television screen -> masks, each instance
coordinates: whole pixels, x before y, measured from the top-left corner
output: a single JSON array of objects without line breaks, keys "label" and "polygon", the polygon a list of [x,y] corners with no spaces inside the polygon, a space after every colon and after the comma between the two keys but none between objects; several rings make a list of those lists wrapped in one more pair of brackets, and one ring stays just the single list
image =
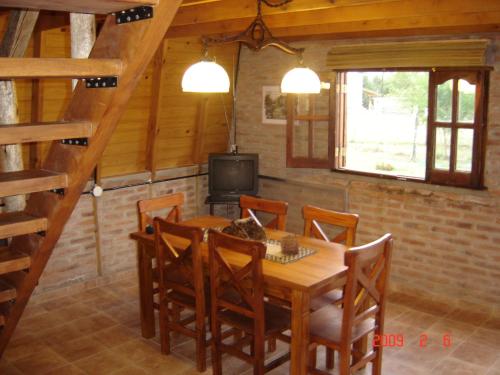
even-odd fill
[{"label": "television screen", "polygon": [[229,198],[237,199],[241,195],[256,195],[258,192],[258,154],[209,154],[209,192],[212,197]]}]

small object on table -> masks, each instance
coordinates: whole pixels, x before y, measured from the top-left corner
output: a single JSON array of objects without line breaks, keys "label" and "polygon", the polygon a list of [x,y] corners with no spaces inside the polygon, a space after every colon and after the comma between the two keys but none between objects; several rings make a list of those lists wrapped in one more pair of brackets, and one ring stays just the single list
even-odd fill
[{"label": "small object on table", "polygon": [[154,228],[153,226],[149,224],[149,226],[148,224],[145,228],[146,233],[149,234],[154,234]]},{"label": "small object on table", "polygon": [[221,232],[228,234],[241,238],[264,242],[267,238],[265,232],[262,227],[257,224],[252,218],[247,218],[245,219],[233,220],[230,225],[224,228]]},{"label": "small object on table", "polygon": [[286,254],[287,255],[295,255],[299,253],[299,247],[297,239],[298,238],[294,235],[289,235],[287,236],[286,236],[281,239],[281,243],[282,253]]}]

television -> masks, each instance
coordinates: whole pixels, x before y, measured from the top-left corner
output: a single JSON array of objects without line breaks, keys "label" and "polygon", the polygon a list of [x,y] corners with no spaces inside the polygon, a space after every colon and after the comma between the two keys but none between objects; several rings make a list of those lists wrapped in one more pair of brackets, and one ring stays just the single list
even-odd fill
[{"label": "television", "polygon": [[218,153],[210,153],[208,159],[209,193],[211,201],[235,201],[239,200],[240,195],[257,195],[258,191],[258,154]]}]

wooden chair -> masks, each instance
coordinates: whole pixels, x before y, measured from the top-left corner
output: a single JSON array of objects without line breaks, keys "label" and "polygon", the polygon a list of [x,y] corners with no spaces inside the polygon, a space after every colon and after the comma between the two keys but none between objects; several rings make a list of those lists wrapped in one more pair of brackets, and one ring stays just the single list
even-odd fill
[{"label": "wooden chair", "polygon": [[[352,247],[355,243],[355,237],[357,225],[359,220],[359,216],[355,214],[338,212],[307,205],[303,207],[304,223],[304,236],[316,238],[331,242],[344,242],[345,246]],[[311,309],[314,311],[330,304],[336,303],[342,299],[342,290],[334,290],[314,298],[311,302]],[[323,223],[344,229],[332,239],[329,238],[319,224]]]},{"label": "wooden chair", "polygon": [[257,198],[252,196],[242,195],[240,198],[241,218],[252,217],[256,222],[260,224],[260,222],[255,213],[255,211],[259,211],[275,215],[275,217],[263,227],[284,231],[286,227],[286,223],[288,206],[287,202]]},{"label": "wooden chair", "polygon": [[[290,338],[282,333],[290,328],[290,311],[264,302],[264,288],[262,264],[266,249],[265,245],[259,242],[240,239],[236,237],[210,230],[209,235],[209,261],[211,296],[212,358],[213,364],[213,373],[217,375],[222,374],[222,353],[227,353],[253,365],[254,374],[262,374],[273,369],[289,360],[290,356],[289,351],[265,366],[265,341],[271,338],[290,342]],[[224,343],[221,330],[223,324],[244,332],[243,343],[250,341],[251,349],[250,355],[242,351],[242,342],[237,342],[232,345]],[[226,261],[227,257],[236,258],[241,258],[241,265],[236,270]]]},{"label": "wooden chair", "polygon": [[[170,332],[174,331],[196,339],[196,353],[197,369],[201,372],[206,371],[206,348],[207,344],[205,319],[208,313],[206,306],[204,283],[203,263],[200,244],[203,240],[203,232],[201,228],[172,223],[160,218],[154,218],[155,246],[159,279],[159,318],[161,345],[161,351],[165,354],[170,354]],[[169,307],[189,310],[194,313],[187,317],[175,318],[177,314],[170,314]],[[173,243],[173,238],[185,240],[182,245]],[[194,330],[186,326],[194,321],[195,325]],[[167,239],[167,234],[171,240]]]},{"label": "wooden chair", "polygon": [[372,375],[381,375],[383,346],[373,347],[366,353],[359,351],[360,344],[372,331],[376,337],[382,337],[384,330],[384,318],[392,251],[392,234],[387,234],[379,239],[369,244],[351,249],[345,253],[345,264],[348,268],[347,277],[342,308],[334,305],[329,305],[311,314],[310,321],[310,335],[311,349],[309,361],[309,366],[312,373],[324,374],[325,372],[316,369],[316,353],[318,344],[339,352],[339,375],[353,374],[368,363],[372,361]]},{"label": "wooden chair", "polygon": [[[153,216],[151,213],[168,209],[170,209],[165,217],[167,221],[176,223],[181,221],[181,208],[184,202],[184,193],[175,193],[155,198],[137,201],[137,206],[139,227],[139,231],[144,232],[151,232],[153,229]],[[158,272],[153,272],[153,282],[150,286],[148,285],[145,287],[151,287],[154,296],[158,295],[158,288],[153,284],[158,282]],[[141,297],[141,301],[142,307],[140,311],[149,310],[149,304],[146,304]],[[158,310],[160,306],[156,303],[153,303],[153,310]],[[142,280],[141,283],[150,283],[146,280]],[[152,311],[151,315],[154,320],[154,314]],[[154,322],[152,322],[153,328],[154,326]],[[177,312],[178,315],[181,312]]]},{"label": "wooden chair", "polygon": [[150,199],[141,200],[137,202],[139,221],[139,231],[146,231],[146,227],[149,225],[153,226],[153,216],[147,213],[149,213],[170,208],[171,209],[166,216],[167,221],[176,223],[181,221],[181,208],[184,202],[184,193],[176,193],[168,195]]},{"label": "wooden chair", "polygon": [[[346,246],[351,247],[355,245],[355,238],[359,217],[357,214],[338,212],[307,205],[303,207],[304,223],[304,236],[309,237],[318,238],[327,241],[341,243],[343,242]],[[320,223],[328,224],[337,227],[343,228],[344,230],[331,239],[327,236],[322,228],[321,229]]]}]

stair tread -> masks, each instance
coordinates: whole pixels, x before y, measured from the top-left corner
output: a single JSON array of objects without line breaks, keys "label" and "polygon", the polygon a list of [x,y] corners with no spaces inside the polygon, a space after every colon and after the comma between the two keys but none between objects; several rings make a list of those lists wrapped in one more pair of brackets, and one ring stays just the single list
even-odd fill
[{"label": "stair tread", "polygon": [[0,58],[0,78],[87,78],[109,76],[116,76],[122,73],[122,62],[118,59],[90,59],[56,58],[5,58]]},{"label": "stair tread", "polygon": [[7,213],[0,213],[0,238],[6,238],[15,236],[43,231],[47,229],[47,218],[34,217],[23,212],[9,212]]},{"label": "stair tread", "polygon": [[68,184],[67,175],[44,170],[39,170],[34,169],[30,170],[26,170],[0,173],[0,197],[15,195],[26,194],[60,188],[66,188]]},{"label": "stair tread", "polygon": [[0,250],[0,274],[6,274],[4,273],[14,272],[27,269],[31,264],[31,260],[30,256],[19,251],[14,250],[7,247],[2,247]]},{"label": "stair tread", "polygon": [[11,284],[4,280],[0,280],[0,303],[8,301],[15,299],[17,294],[16,290]]},{"label": "stair tread", "polygon": [[40,0],[2,0],[2,7],[27,8],[45,10],[64,11],[68,12],[85,13],[106,14],[144,5],[157,5],[159,0],[88,0],[84,1],[78,0],[58,0],[54,1]]},{"label": "stair tread", "polygon": [[33,142],[37,142],[57,140],[73,138],[84,138],[91,137],[93,130],[92,123],[88,122],[49,122],[45,123],[16,124],[0,126],[0,144],[13,144]]}]

